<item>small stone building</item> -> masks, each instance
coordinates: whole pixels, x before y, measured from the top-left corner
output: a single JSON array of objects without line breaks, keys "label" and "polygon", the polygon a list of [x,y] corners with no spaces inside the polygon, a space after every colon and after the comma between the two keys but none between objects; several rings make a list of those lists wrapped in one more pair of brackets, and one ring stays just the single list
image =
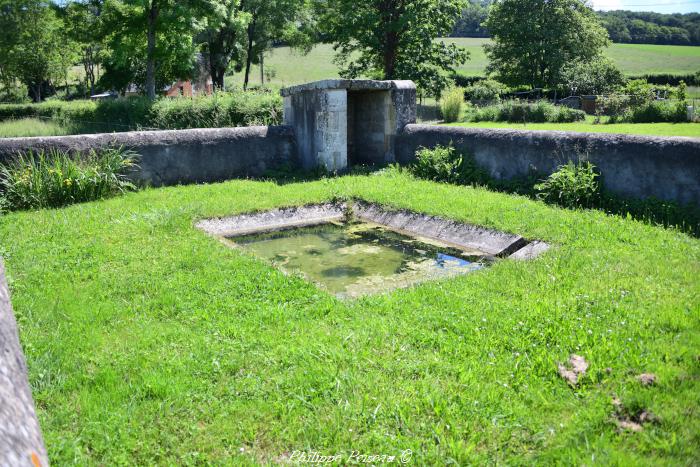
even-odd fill
[{"label": "small stone building", "polygon": [[331,171],[345,170],[349,165],[366,164],[383,164],[395,161],[395,137],[408,123],[416,123],[416,88],[412,81],[391,81],[334,79],[314,82],[282,89],[281,93],[284,98],[284,124],[294,128],[301,162],[305,169],[323,167]]}]

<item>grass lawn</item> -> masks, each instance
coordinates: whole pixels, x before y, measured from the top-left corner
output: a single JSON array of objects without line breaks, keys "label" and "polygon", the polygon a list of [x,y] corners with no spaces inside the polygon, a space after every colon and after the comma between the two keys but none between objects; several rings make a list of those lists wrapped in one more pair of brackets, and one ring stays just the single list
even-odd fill
[{"label": "grass lawn", "polygon": [[[0,255],[6,258],[10,286],[39,416],[53,464],[249,464],[284,461],[293,450],[396,455],[410,448],[414,465],[443,463],[692,464],[700,455],[700,240],[676,232],[592,211],[567,211],[519,197],[470,188],[415,181],[401,174],[346,177],[291,184],[251,181],[147,190],[115,199],[56,210],[10,214],[0,218]],[[196,219],[321,201],[348,196],[453,218],[548,241],[557,246],[533,262],[504,261],[473,274],[352,301],[339,301],[296,276],[286,276],[262,261],[229,247],[193,228]],[[591,363],[578,388],[570,388],[557,373],[557,365],[575,352]],[[620,398],[623,418],[648,410],[657,418],[640,432],[618,430],[613,398]],[[658,385],[643,388],[635,377],[644,372],[657,374]]]},{"label": "grass lawn", "polygon": [[[639,44],[613,44],[604,52],[616,62],[627,75],[636,75],[656,73],[687,74],[700,70],[700,47]],[[338,68],[332,61],[335,54],[331,45],[321,44],[314,47],[308,55],[302,55],[293,51],[287,47],[279,47],[266,54],[265,61],[266,68],[275,70],[276,76],[270,81],[274,85],[289,85],[329,78],[338,77]],[[483,75],[487,62],[482,46],[491,39],[479,38],[447,38],[445,42],[458,44],[470,52],[470,60],[457,69],[460,73],[470,76]],[[241,85],[243,81],[243,73],[239,73],[227,79],[227,83]],[[253,84],[259,84],[260,80],[259,68],[253,68],[250,79]]]},{"label": "grass lawn", "polygon": [[69,134],[68,130],[61,126],[49,121],[44,121],[40,119],[28,118],[15,120],[0,121],[0,138],[11,137],[51,136],[65,135]]},{"label": "grass lawn", "polygon": [[501,128],[535,130],[549,130],[602,133],[615,133],[662,136],[683,136],[700,138],[700,123],[627,123],[605,124],[593,124],[591,119],[585,122],[567,123],[530,123],[524,124],[520,123],[498,122],[464,122],[449,124],[451,126],[458,126],[480,128]]}]

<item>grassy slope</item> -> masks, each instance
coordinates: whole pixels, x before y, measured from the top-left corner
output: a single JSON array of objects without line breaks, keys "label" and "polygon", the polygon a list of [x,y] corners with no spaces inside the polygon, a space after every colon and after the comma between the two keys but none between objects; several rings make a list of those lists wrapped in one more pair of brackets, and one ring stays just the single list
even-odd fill
[{"label": "grassy slope", "polygon": [[19,120],[0,121],[0,138],[7,137],[20,137],[43,136],[55,136],[68,134],[68,130],[52,122],[43,121],[39,119],[17,119]]},{"label": "grassy slope", "polygon": [[550,130],[603,133],[614,133],[648,135],[663,136],[683,136],[700,138],[700,124],[696,123],[678,123],[680,124],[666,123],[628,124],[593,124],[588,122],[572,123],[531,123],[525,124],[502,122],[465,122],[450,124],[452,126],[457,126],[483,128],[505,128],[535,130]]},{"label": "grassy slope", "polygon": [[[664,73],[687,74],[700,70],[700,47],[651,45],[645,44],[614,44],[605,52],[629,75],[638,75],[648,73]],[[317,45],[307,56],[300,55],[285,47],[275,49],[267,55],[265,61],[266,67],[274,68],[277,74],[272,83],[278,85],[288,85],[334,77],[338,77],[338,69],[332,62],[334,54],[331,45]],[[482,47],[490,39],[472,38],[445,39],[449,42],[454,42],[470,51],[471,59],[459,68],[460,72],[466,75],[482,75],[487,64],[487,60]],[[254,69],[251,75],[252,84],[259,84],[259,69]],[[231,79],[231,83],[242,83],[242,72]]]},{"label": "grassy slope", "polygon": [[[402,176],[366,176],[285,185],[250,181],[150,190],[116,199],[58,210],[13,214],[0,218],[0,255],[7,257],[10,284],[38,411],[53,463],[152,464],[273,461],[296,449],[393,454],[411,448],[418,463],[470,462],[613,463],[635,464],[686,463],[700,457],[700,358],[700,241],[681,234],[590,211],[576,212],[553,208],[527,199],[475,189],[412,181]],[[446,216],[549,241],[557,247],[533,262],[503,261],[479,273],[351,302],[339,302],[297,277],[287,277],[262,262],[232,249],[192,228],[195,219],[325,200],[345,195]],[[640,433],[617,432],[611,401],[616,396],[630,409],[648,408],[660,419]],[[574,351],[592,364],[579,389],[570,389],[557,374],[556,365]],[[641,388],[634,376],[647,371],[659,375],[657,387]]]}]

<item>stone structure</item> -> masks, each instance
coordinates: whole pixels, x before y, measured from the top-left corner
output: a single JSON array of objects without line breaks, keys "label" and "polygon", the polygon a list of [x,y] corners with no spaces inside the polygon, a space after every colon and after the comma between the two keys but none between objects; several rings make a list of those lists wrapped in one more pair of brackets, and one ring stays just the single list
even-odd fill
[{"label": "stone structure", "polygon": [[284,98],[284,124],[294,128],[298,145],[299,159],[303,168],[308,169],[323,167],[331,171],[340,171],[357,164],[381,164],[393,161],[395,140],[406,124],[416,122],[416,86],[410,81],[347,80],[337,79],[315,82],[283,89],[281,93]]},{"label": "stone structure", "polygon": [[0,163],[23,151],[56,149],[79,152],[108,147],[123,147],[134,150],[140,155],[139,170],[131,178],[137,183],[155,186],[172,185],[183,183],[208,183],[240,177],[259,176],[277,168],[297,166],[295,137],[291,128],[278,126],[264,127],[254,127],[153,131],[54,137],[10,138],[0,139]]},{"label": "stone structure", "polygon": [[332,171],[340,171],[349,166],[361,164],[411,163],[418,147],[452,144],[475,157],[477,163],[497,179],[508,179],[536,172],[543,176],[553,172],[560,164],[585,156],[602,172],[605,188],[613,193],[632,198],[655,198],[700,206],[700,138],[667,137],[455,127],[413,124],[416,116],[415,85],[406,81],[327,80],[284,89],[284,118],[287,126],[181,130],[53,137],[0,139],[0,163],[21,151],[56,148],[63,150],[82,151],[122,145],[141,154],[140,170],[133,174],[134,181],[155,186],[219,181],[238,177],[263,176],[271,170],[282,168],[313,169],[320,166]]},{"label": "stone structure", "polygon": [[478,165],[483,168],[495,179],[509,179],[530,174],[534,172],[543,176],[550,174],[569,160],[587,159],[600,170],[604,187],[611,192],[629,198],[653,198],[700,206],[700,138],[643,136],[616,134],[474,128],[427,125],[407,125],[396,141],[396,161],[402,164],[413,162],[417,148],[452,144],[457,148],[473,156]]},{"label": "stone structure", "polygon": [[0,259],[0,466],[48,466],[48,460],[28,381],[25,359],[19,342],[16,323],[12,309],[2,261]]}]

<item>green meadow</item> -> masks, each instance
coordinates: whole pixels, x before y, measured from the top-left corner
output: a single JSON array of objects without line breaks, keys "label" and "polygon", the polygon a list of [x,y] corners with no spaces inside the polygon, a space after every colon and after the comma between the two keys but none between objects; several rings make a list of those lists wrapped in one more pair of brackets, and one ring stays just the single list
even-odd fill
[{"label": "green meadow", "polygon": [[[638,44],[612,44],[605,53],[616,62],[627,75],[638,75],[658,73],[683,74],[690,74],[700,71],[700,47]],[[338,68],[333,62],[334,52],[331,45],[323,44],[314,47],[309,54],[303,55],[286,47],[277,47],[265,56],[265,67],[274,70],[275,75],[270,82],[274,85],[289,85],[329,78],[338,77]],[[491,40],[480,38],[448,38],[444,41],[458,44],[470,51],[470,60],[457,69],[460,73],[469,76],[483,75],[488,62],[483,50],[483,45]],[[251,83],[260,84],[260,72],[254,69],[251,73]],[[242,84],[242,72],[230,78],[230,84]]]},{"label": "green meadow", "polygon": [[[565,210],[517,196],[417,180],[396,172],[291,183],[239,180],[216,184],[153,189],[67,208],[0,215],[0,254],[5,261],[33,395],[52,464],[61,465],[279,464],[289,462],[294,451],[315,451],[330,455],[411,453],[411,465],[464,464],[538,464],[687,465],[700,458],[700,240],[681,233],[592,210]],[[482,271],[354,300],[337,299],[297,275],[285,275],[265,261],[228,246],[193,227],[198,219],[351,197],[481,225],[549,242],[553,248],[533,261],[502,260]],[[560,377],[557,367],[575,353],[591,365],[574,387]],[[654,373],[657,383],[644,387],[637,378],[642,373]]]}]

